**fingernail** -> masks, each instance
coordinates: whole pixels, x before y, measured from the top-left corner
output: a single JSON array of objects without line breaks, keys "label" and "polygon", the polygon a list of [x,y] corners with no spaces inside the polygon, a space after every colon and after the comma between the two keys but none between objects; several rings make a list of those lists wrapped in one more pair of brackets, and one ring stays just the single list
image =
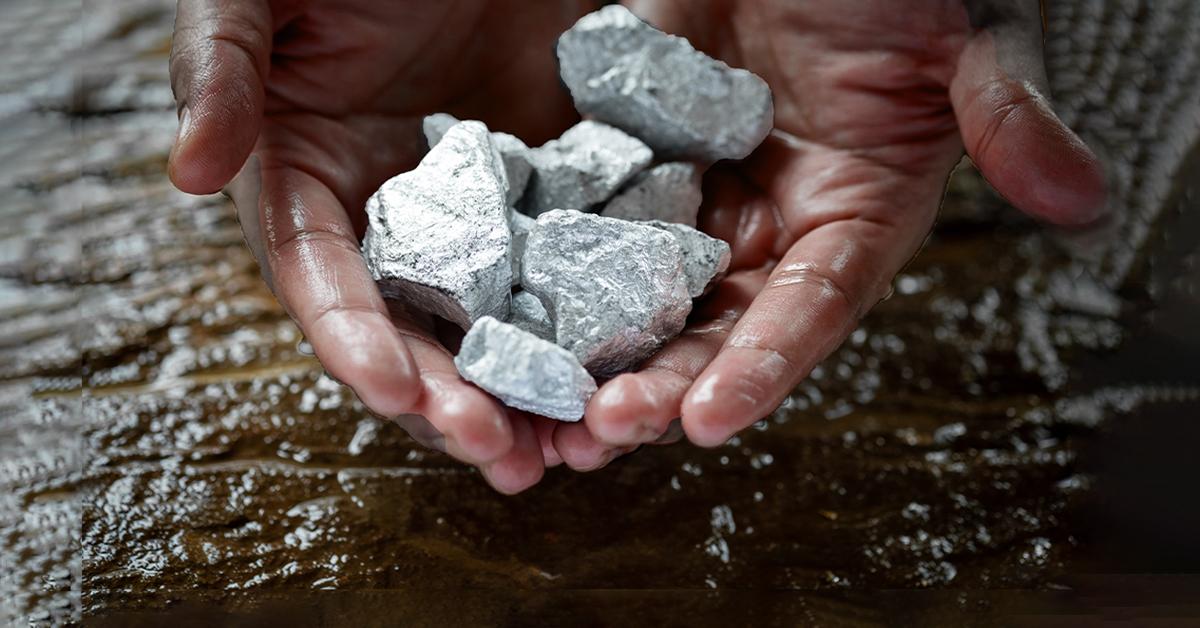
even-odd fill
[{"label": "fingernail", "polygon": [[179,113],[179,123],[175,139],[170,151],[168,158],[168,169],[172,175],[176,167],[176,159],[183,143],[190,134],[192,121],[189,107],[183,106]]},{"label": "fingernail", "polygon": [[175,147],[177,146],[190,135],[192,120],[190,109],[185,105],[181,110],[179,116],[179,123],[176,135]]},{"label": "fingernail", "polygon": [[639,448],[641,445],[632,445],[634,446],[612,448],[606,451],[603,458],[602,457],[603,462],[590,470],[598,470],[604,468],[616,459]]},{"label": "fingernail", "polygon": [[684,435],[681,419],[674,419],[668,426],[665,431],[652,442],[652,444],[659,445],[671,444],[679,441]]}]

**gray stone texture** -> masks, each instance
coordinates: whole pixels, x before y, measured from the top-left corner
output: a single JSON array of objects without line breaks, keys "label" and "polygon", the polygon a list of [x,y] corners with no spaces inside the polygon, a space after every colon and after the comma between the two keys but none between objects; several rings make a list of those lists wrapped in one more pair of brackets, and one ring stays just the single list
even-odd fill
[{"label": "gray stone texture", "polygon": [[574,422],[582,418],[588,400],[597,389],[596,383],[571,352],[519,328],[491,317],[482,317],[474,324],[464,338],[454,362],[464,378],[497,397],[508,406],[562,421]]},{"label": "gray stone texture", "polygon": [[686,39],[668,35],[646,24],[620,5],[610,5],[583,17],[560,37],[557,48],[561,76],[568,88],[580,113],[621,128],[642,139],[662,158],[707,161],[745,158],[765,139],[773,124],[773,107],[770,89],[761,78],[746,70],[733,68],[694,49]]},{"label": "gray stone texture", "polygon": [[489,133],[482,123],[470,121],[454,125],[414,170],[389,179],[367,202],[368,226],[363,243],[363,255],[384,296],[404,302],[407,306],[441,316],[465,328],[484,315],[507,318],[512,280],[511,241],[502,171]]},{"label": "gray stone texture", "polygon": [[731,250],[726,242],[685,225],[660,221],[646,221],[642,223],[668,232],[674,236],[681,249],[684,273],[687,279],[689,295],[693,298],[700,297],[726,275],[731,259]]},{"label": "gray stone texture", "polygon": [[541,300],[555,324],[556,343],[572,351],[590,372],[599,376],[611,376],[632,368],[681,331],[691,307],[681,250],[674,236],[655,227],[569,210],[555,210],[540,216],[526,246],[521,285]]},{"label": "gray stone texture", "polygon": [[[514,206],[524,193],[532,168],[528,159],[529,148],[522,140],[508,133],[494,132],[491,135],[496,148],[499,152],[503,163],[508,186],[506,196],[509,205]],[[423,119],[423,130],[428,143],[431,148],[437,144],[451,127],[458,123],[457,117],[444,113],[436,113]]]},{"label": "gray stone texture", "polygon": [[702,200],[701,185],[701,173],[695,164],[684,162],[670,162],[655,166],[638,174],[610,200],[601,212],[601,216],[631,220],[658,220],[695,227],[699,208]]},{"label": "gray stone texture", "polygon": [[533,171],[520,207],[524,213],[534,216],[556,209],[572,209],[585,210],[608,199],[628,180],[652,161],[653,153],[643,142],[614,127],[597,122],[585,120],[572,127],[560,137],[530,151],[529,156]]}]

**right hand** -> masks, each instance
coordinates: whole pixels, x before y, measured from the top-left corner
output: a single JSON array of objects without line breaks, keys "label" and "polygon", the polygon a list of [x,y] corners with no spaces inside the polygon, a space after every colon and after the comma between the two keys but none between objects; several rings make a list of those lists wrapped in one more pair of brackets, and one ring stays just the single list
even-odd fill
[{"label": "right hand", "polygon": [[207,194],[226,189],[234,201],[247,240],[272,291],[301,328],[327,371],[352,388],[372,411],[399,420],[415,438],[477,466],[496,489],[513,494],[539,481],[545,465],[560,462],[551,441],[554,425],[548,420],[505,409],[490,396],[462,380],[428,317],[408,316],[394,320],[361,258],[358,239],[365,227],[364,202],[388,177],[413,168],[425,150],[420,128],[423,115],[443,110],[537,142],[556,136],[577,119],[567,92],[560,87],[552,46],[558,34],[595,6],[593,2],[550,3],[521,0],[458,2],[351,0],[304,2],[277,0],[179,0],[170,69],[181,124],[168,166],[172,182],[186,193]]}]

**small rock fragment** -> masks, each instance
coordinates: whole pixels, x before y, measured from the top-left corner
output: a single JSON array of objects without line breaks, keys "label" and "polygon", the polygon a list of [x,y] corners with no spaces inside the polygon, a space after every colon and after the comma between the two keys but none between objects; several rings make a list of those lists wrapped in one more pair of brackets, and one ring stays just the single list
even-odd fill
[{"label": "small rock fragment", "polygon": [[653,157],[652,152],[644,143],[616,128],[593,121],[582,121],[558,138],[528,152],[533,169],[525,195],[520,202],[523,213],[535,216],[554,209],[586,209],[609,198],[628,179],[648,165]]},{"label": "small rock fragment", "polygon": [[541,215],[528,239],[522,270],[522,286],[542,301],[555,325],[556,343],[570,350],[591,373],[609,377],[633,367],[682,330],[691,306],[680,248],[675,237],[655,227],[569,210],[555,210]]},{"label": "small rock fragment", "polygon": [[447,113],[434,113],[423,118],[422,123],[422,129],[427,141],[428,147],[431,149],[439,143],[444,135],[454,126],[460,122],[455,116]]},{"label": "small rock fragment", "polygon": [[773,125],[773,108],[770,89],[761,78],[746,70],[733,68],[698,51],[684,38],[668,35],[647,24],[616,3],[585,16],[559,38],[557,50],[561,76],[571,93],[578,112],[619,127],[644,140],[661,157],[712,161],[745,158],[764,140]]},{"label": "small rock fragment", "polygon": [[[529,148],[522,140],[508,133],[492,132],[492,139],[503,161],[508,187],[506,198],[510,206],[514,206],[524,193],[532,168],[528,159]],[[423,130],[428,143],[431,148],[437,144],[451,127],[458,123],[458,119],[448,113],[437,113],[425,117],[423,121]]]},{"label": "small rock fragment", "polygon": [[659,221],[644,221],[643,224],[667,231],[675,237],[682,253],[684,273],[687,279],[688,290],[691,298],[699,298],[726,275],[731,259],[730,246],[724,241],[682,224]]},{"label": "small rock fragment", "polygon": [[521,261],[523,257],[527,238],[536,221],[532,218],[510,208],[508,212],[508,222],[511,232],[512,239],[511,244],[511,259],[513,272],[512,285],[515,286],[519,285],[521,273]]},{"label": "small rock fragment", "polygon": [[510,324],[486,316],[477,320],[463,339],[459,353],[453,361],[464,378],[497,397],[506,405],[558,420],[573,422],[581,419],[588,400],[597,389],[596,383],[571,352]]},{"label": "small rock fragment", "polygon": [[512,296],[509,323],[519,328],[547,341],[554,342],[555,338],[554,325],[541,301],[534,295],[526,291],[519,291]]},{"label": "small rock fragment", "polygon": [[658,220],[695,227],[702,198],[699,169],[693,164],[684,162],[672,162],[658,165],[635,176],[600,212],[602,216],[631,220]]},{"label": "small rock fragment", "polygon": [[363,254],[367,265],[385,297],[396,299],[418,310],[433,313],[468,329],[481,316],[507,317],[512,279],[511,244],[501,167],[485,124],[469,121],[455,125],[414,170],[389,179],[367,202],[368,226],[363,242]]}]

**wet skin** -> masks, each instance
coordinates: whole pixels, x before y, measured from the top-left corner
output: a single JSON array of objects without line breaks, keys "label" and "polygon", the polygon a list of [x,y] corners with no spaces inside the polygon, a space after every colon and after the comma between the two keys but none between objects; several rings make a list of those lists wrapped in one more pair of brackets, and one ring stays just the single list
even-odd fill
[{"label": "wet skin", "polygon": [[169,168],[175,185],[191,193],[209,193],[227,187],[267,282],[304,331],[325,367],[379,414],[396,417],[418,439],[479,467],[497,490],[514,493],[537,482],[548,465],[593,469],[643,443],[660,441],[675,417],[692,443],[713,447],[770,412],[887,292],[893,275],[916,253],[932,225],[949,172],[965,150],[996,189],[1016,206],[1050,223],[1073,226],[1095,222],[1104,210],[1104,178],[1094,155],[1053,113],[1046,99],[1037,3],[969,4],[956,0],[926,0],[901,12],[887,1],[831,2],[631,2],[631,9],[665,31],[687,36],[699,49],[765,77],[775,93],[776,127],[768,141],[745,162],[717,164],[706,176],[701,228],[732,243],[734,272],[697,307],[688,329],[638,370],[604,383],[579,424],[561,424],[507,409],[460,378],[432,321],[387,309],[358,254],[365,198],[387,177],[412,167],[423,153],[420,117],[435,110],[473,118],[537,144],[559,133],[577,119],[556,76],[551,44],[591,3],[250,2],[180,1],[171,70],[182,123]]}]

